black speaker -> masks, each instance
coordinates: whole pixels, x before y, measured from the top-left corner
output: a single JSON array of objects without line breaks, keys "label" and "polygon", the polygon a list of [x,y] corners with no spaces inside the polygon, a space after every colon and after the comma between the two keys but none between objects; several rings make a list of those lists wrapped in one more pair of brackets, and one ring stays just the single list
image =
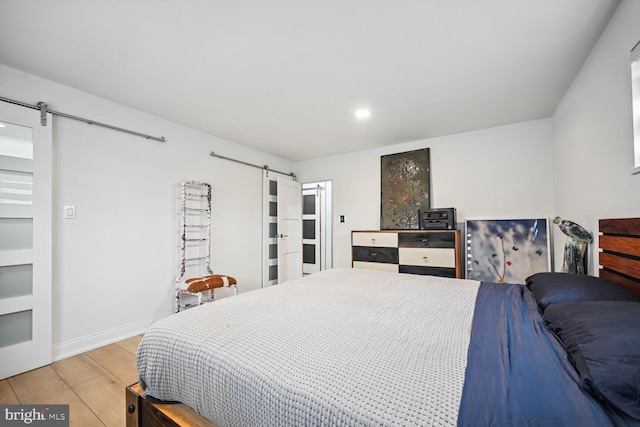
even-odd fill
[{"label": "black speaker", "polygon": [[436,209],[419,210],[420,229],[427,230],[451,230],[457,228],[456,215],[456,208],[440,208]]}]

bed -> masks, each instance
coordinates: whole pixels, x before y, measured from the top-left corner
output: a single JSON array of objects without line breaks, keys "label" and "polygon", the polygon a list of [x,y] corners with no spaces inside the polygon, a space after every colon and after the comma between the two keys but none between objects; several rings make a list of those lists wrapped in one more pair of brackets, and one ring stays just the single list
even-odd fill
[{"label": "bed", "polygon": [[305,426],[309,425],[454,426],[540,425],[623,426],[640,425],[640,341],[637,326],[640,319],[639,269],[640,261],[640,219],[600,220],[602,278],[545,272],[531,276],[522,286],[354,269],[331,269],[298,280],[229,298],[178,313],[154,324],[144,335],[138,351],[139,383],[127,389],[127,425]]}]

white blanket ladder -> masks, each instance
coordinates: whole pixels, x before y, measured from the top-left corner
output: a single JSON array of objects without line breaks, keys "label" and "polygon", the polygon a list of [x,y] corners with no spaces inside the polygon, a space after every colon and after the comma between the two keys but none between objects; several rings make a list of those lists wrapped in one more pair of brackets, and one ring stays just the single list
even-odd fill
[{"label": "white blanket ladder", "polygon": [[[235,284],[235,279],[226,276],[221,286],[214,285],[202,290],[188,290],[189,284],[184,282],[186,277],[188,282],[196,280],[202,281],[215,277],[211,267],[211,185],[203,182],[186,180],[182,182],[180,240],[180,253],[179,272],[175,280],[176,290],[176,312],[210,301],[214,300],[214,287],[230,286],[234,288],[234,293],[237,294],[237,288]],[[232,279],[233,283],[228,282]]]}]

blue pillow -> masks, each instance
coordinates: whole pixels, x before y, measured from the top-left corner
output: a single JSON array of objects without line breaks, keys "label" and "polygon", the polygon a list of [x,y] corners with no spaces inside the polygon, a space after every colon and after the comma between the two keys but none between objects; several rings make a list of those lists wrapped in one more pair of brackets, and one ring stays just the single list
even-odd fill
[{"label": "blue pillow", "polygon": [[562,342],[567,351],[571,361],[579,375],[581,388],[595,397],[640,421],[640,302],[604,301],[589,301],[585,302],[553,304],[547,307],[544,313],[544,319],[547,326]]},{"label": "blue pillow", "polygon": [[546,272],[534,274],[526,279],[526,285],[535,297],[540,309],[544,311],[549,304],[586,301],[627,301],[640,302],[640,295],[636,294],[620,285],[607,280],[592,276],[569,273]]}]

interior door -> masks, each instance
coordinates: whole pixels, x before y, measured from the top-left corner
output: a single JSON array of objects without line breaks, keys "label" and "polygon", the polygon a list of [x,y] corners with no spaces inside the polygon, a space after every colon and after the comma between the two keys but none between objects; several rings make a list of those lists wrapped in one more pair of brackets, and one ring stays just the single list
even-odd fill
[{"label": "interior door", "polygon": [[52,256],[52,137],[51,115],[47,113],[47,126],[41,126],[40,111],[0,102],[0,362],[0,379],[18,374],[51,363],[51,330],[52,310],[51,306]]},{"label": "interior door", "polygon": [[278,241],[278,283],[282,283],[289,280],[302,277],[302,187],[300,182],[289,179],[277,177],[277,219]]},{"label": "interior door", "polygon": [[321,270],[321,258],[322,250],[321,245],[322,241],[321,236],[321,225],[323,221],[321,207],[322,188],[318,183],[314,187],[308,188],[303,187],[303,274],[311,274]]}]

